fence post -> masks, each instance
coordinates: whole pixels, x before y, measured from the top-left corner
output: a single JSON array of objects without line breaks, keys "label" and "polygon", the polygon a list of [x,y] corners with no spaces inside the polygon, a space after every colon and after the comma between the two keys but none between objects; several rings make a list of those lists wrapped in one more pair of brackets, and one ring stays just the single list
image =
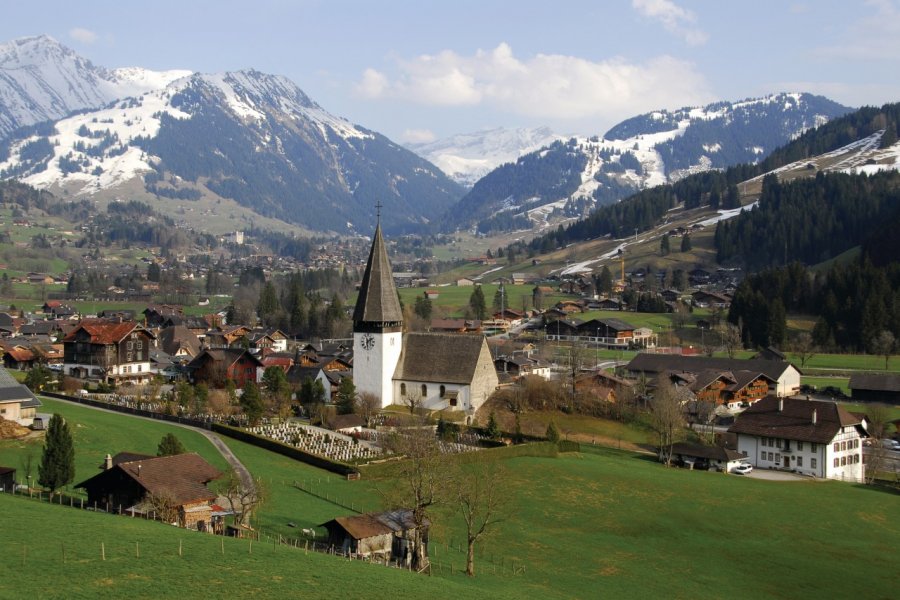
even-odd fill
[{"label": "fence post", "polygon": [[136,558],[140,558],[139,542],[135,541]]},{"label": "fence post", "polygon": [[105,546],[104,542],[101,542],[101,558],[104,562],[105,560]]},{"label": "fence post", "polygon": [[179,556],[183,556],[182,549],[182,541],[183,540],[179,539],[179,546],[178,550]]}]

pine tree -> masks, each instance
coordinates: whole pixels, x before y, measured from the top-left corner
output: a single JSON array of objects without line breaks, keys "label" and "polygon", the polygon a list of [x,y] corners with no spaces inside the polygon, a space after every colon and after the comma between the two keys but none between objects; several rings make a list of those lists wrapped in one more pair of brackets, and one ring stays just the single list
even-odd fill
[{"label": "pine tree", "polygon": [[38,483],[51,490],[51,497],[57,490],[73,481],[75,472],[74,447],[73,439],[68,425],[64,418],[58,414],[54,414],[49,421],[44,447],[38,471]]},{"label": "pine tree", "polygon": [[498,440],[501,436],[501,432],[493,411],[489,414],[489,419],[485,431],[486,435],[492,440]]},{"label": "pine tree", "polygon": [[259,388],[254,382],[251,381],[246,383],[240,399],[240,405],[251,426],[257,425],[263,413],[264,409]]},{"label": "pine tree", "polygon": [[598,291],[603,294],[611,294],[613,289],[613,279],[612,274],[608,266],[604,265],[599,277],[598,287]]},{"label": "pine tree", "polygon": [[546,432],[546,437],[548,441],[555,443],[559,442],[560,438],[560,434],[555,422],[551,421],[548,425]]},{"label": "pine tree", "polygon": [[669,255],[670,251],[670,245],[669,238],[668,234],[663,234],[660,243],[660,252],[661,256],[665,256]]},{"label": "pine tree", "polygon": [[481,286],[475,286],[475,288],[470,296],[469,303],[473,318],[478,319],[484,319],[487,311],[485,298]]},{"label": "pine tree", "polygon": [[271,281],[266,282],[261,291],[259,301],[257,307],[257,314],[261,321],[267,325],[270,325],[276,317],[280,307],[277,293],[274,286]]},{"label": "pine tree", "polygon": [[352,379],[348,377],[344,377],[341,381],[337,393],[336,402],[338,415],[353,414],[356,402],[356,389]]},{"label": "pine tree", "polygon": [[171,433],[168,433],[163,437],[158,445],[157,456],[172,456],[187,453],[186,449],[178,437]]}]

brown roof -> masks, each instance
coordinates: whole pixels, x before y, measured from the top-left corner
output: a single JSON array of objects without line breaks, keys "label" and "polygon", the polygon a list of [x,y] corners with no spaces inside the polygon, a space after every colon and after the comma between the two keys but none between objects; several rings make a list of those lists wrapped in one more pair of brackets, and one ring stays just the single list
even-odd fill
[{"label": "brown roof", "polygon": [[326,527],[335,522],[352,537],[358,540],[411,529],[415,527],[411,510],[403,509],[398,509],[379,513],[374,513],[345,517],[339,517],[321,525]]},{"label": "brown roof", "polygon": [[[830,443],[843,426],[861,426],[861,420],[833,402],[785,398],[781,399],[769,396],[752,405],[737,417],[736,421],[727,432],[818,443]],[[815,413],[815,423],[812,421]]]},{"label": "brown roof", "polygon": [[672,450],[672,455],[677,455],[701,458],[712,460],[732,461],[743,459],[744,455],[740,452],[716,446],[707,446],[683,442],[678,442],[673,445]]},{"label": "brown roof", "polygon": [[900,375],[894,374],[852,374],[850,378],[848,387],[852,390],[864,390],[894,392],[900,391]]},{"label": "brown roof", "polygon": [[[170,496],[177,505],[181,505],[199,501],[216,499],[217,495],[205,485],[223,474],[194,452],[172,456],[156,457],[117,463],[114,467],[134,480],[150,494]],[[82,487],[93,479],[104,477],[108,471],[105,471],[75,486]]]},{"label": "brown roof", "polygon": [[191,356],[195,356],[200,352],[201,346],[199,339],[190,329],[183,325],[175,325],[164,329],[159,333],[158,340],[158,346],[168,354],[175,355],[180,348],[184,348]]},{"label": "brown roof", "polygon": [[484,336],[473,334],[408,333],[404,337],[403,349],[393,379],[411,381],[468,384],[472,382],[482,352],[486,353],[488,362],[494,369]]},{"label": "brown roof", "polygon": [[86,331],[90,336],[90,342],[94,344],[111,344],[118,343],[134,330],[139,327],[138,323],[132,321],[114,322],[99,320],[83,320],[78,326],[65,337],[64,341],[74,341],[76,333],[80,330]]},{"label": "brown roof", "polygon": [[402,313],[393,279],[392,271],[379,224],[376,228],[372,246],[363,277],[353,317],[353,323],[402,323]]},{"label": "brown roof", "polygon": [[667,370],[682,371],[696,373],[708,369],[720,371],[755,371],[769,377],[776,382],[786,370],[793,365],[788,362],[761,359],[751,360],[659,354],[640,352],[627,364],[626,369],[633,372],[660,373]]}]

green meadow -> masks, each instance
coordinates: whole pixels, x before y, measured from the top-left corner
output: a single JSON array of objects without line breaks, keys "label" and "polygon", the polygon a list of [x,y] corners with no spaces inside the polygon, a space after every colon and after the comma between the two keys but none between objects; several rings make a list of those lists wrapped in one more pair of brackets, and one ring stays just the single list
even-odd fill
[{"label": "green meadow", "polygon": [[[458,549],[464,528],[450,505],[433,511],[432,552],[435,568],[431,578],[265,543],[233,540],[190,533],[159,524],[77,510],[0,496],[5,518],[0,550],[7,559],[0,568],[0,597],[157,597],[177,594],[183,598],[230,596],[367,598],[381,592],[400,597],[651,598],[656,597],[801,598],[850,597],[864,591],[873,598],[893,597],[900,558],[900,496],[880,489],[829,481],[775,482],[718,473],[665,468],[646,455],[582,445],[582,451],[551,458],[525,457],[503,459],[509,478],[503,485],[510,500],[505,519],[478,548],[475,579],[460,576],[465,554]],[[233,440],[226,440],[235,453],[270,488],[270,498],[254,522],[263,533],[296,537],[300,528],[314,527],[331,518],[381,506],[380,488],[392,485],[391,479],[350,481]],[[90,435],[76,435],[76,453],[154,449],[165,425],[63,405],[58,409]],[[21,448],[6,442],[0,462],[14,461]],[[96,468],[99,454],[78,462]],[[100,542],[105,543],[107,561],[100,560]],[[292,487],[299,480],[313,494]],[[140,543],[141,559],[135,558],[135,541]],[[184,556],[178,556],[178,541],[184,544]]]}]

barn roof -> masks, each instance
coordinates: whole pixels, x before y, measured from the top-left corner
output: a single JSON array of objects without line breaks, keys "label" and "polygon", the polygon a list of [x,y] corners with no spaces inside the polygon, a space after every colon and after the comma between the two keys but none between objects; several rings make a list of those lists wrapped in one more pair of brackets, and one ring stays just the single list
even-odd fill
[{"label": "barn roof", "polygon": [[[335,523],[353,538],[357,540],[414,529],[415,525],[412,510],[406,509],[396,509],[380,513],[372,513],[355,516],[343,517],[337,517],[331,521],[324,523],[320,526],[329,528]],[[426,526],[430,524],[426,521]]]},{"label": "barn roof", "polygon": [[633,372],[659,373],[668,370],[698,373],[703,370],[732,371],[755,371],[769,377],[776,382],[787,369],[793,366],[790,362],[772,360],[754,359],[750,360],[661,354],[653,354],[642,352],[634,356],[625,368]]},{"label": "barn roof", "polygon": [[900,392],[900,375],[894,374],[852,374],[850,378],[848,387],[852,390],[863,390],[887,392]]}]

